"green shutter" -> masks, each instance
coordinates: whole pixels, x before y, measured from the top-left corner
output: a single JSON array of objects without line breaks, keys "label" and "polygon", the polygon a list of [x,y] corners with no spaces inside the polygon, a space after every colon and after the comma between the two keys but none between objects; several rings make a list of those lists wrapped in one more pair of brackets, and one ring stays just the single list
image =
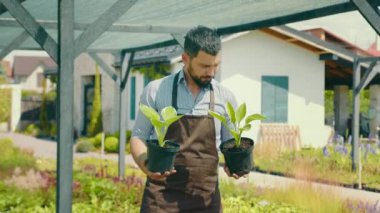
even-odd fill
[{"label": "green shutter", "polygon": [[288,120],[288,76],[262,76],[262,112],[267,118],[264,122],[277,122],[286,123]]},{"label": "green shutter", "polygon": [[144,87],[151,81],[149,77],[145,76],[144,77]]},{"label": "green shutter", "polygon": [[135,114],[136,108],[135,110],[136,102],[136,78],[137,77],[133,76],[131,78],[131,85],[130,83],[131,87],[130,89],[131,93],[131,97],[130,104],[131,104],[130,109],[130,116],[131,120],[135,120],[135,116],[136,112]]}]

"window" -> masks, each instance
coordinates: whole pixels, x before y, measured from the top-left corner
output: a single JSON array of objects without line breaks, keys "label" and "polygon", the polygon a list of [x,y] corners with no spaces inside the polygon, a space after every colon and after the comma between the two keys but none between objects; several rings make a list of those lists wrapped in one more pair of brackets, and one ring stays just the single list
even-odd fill
[{"label": "window", "polygon": [[130,116],[131,120],[135,120],[136,108],[135,110],[136,102],[136,78],[137,77],[133,76],[131,78],[131,86],[130,90],[131,96],[130,105],[131,103],[130,110]]},{"label": "window", "polygon": [[262,76],[262,113],[268,118],[263,121],[269,123],[273,122],[286,123],[288,120],[288,76]]}]

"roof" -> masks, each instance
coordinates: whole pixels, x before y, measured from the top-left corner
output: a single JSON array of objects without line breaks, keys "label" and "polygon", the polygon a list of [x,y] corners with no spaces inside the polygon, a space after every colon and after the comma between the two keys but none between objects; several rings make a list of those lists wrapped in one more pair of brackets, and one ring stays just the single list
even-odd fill
[{"label": "roof", "polygon": [[373,56],[371,53],[367,51],[341,37],[323,28],[311,28],[313,29],[304,30],[304,31],[321,39],[328,42],[333,43],[346,49],[350,50],[360,56]]},{"label": "roof", "polygon": [[134,65],[162,62],[165,63],[170,63],[172,59],[177,57],[181,55],[183,51],[183,50],[180,45],[172,45],[170,46],[164,47],[151,49],[137,52],[136,53],[134,57],[133,64]]},{"label": "roof", "polygon": [[[326,89],[330,89],[337,84],[345,84],[351,86],[352,80],[352,63],[357,55],[368,56],[372,56],[370,53],[348,42],[344,39],[329,32],[321,28],[303,31],[299,31],[290,27],[284,26],[276,26],[278,27],[265,28],[259,30],[265,33],[313,52],[322,60],[325,60]],[[165,62],[175,61],[180,57],[182,50],[179,45],[173,45],[168,47],[149,50],[138,52],[138,64]],[[222,42],[236,39],[250,32],[246,31],[246,32],[237,33],[223,37]],[[379,82],[380,79],[375,79],[375,82]]]},{"label": "roof", "polygon": [[373,56],[380,56],[380,49],[378,49],[377,40],[377,36],[375,42],[370,45],[367,50],[367,52],[368,52]]},{"label": "roof", "polygon": [[31,74],[37,67],[42,66],[46,69],[57,69],[57,65],[55,63],[50,57],[38,56],[16,56],[14,57],[13,70],[13,76],[27,76]]},{"label": "roof", "polygon": [[[327,15],[356,10],[354,4],[349,0],[320,0],[316,1],[294,0],[233,0],[206,1],[202,0],[138,0],[134,5],[129,1],[105,0],[90,1],[86,0],[75,0],[74,4],[75,12],[75,34],[76,38],[92,23],[109,10],[122,14],[113,25],[94,42],[89,46],[88,51],[117,51],[123,49],[130,52],[136,48],[150,48],[152,44],[157,46],[174,44],[175,42],[171,34],[176,33],[183,34],[190,28],[200,24],[210,27],[216,28],[221,35],[285,24],[291,22],[300,21]],[[25,8],[47,31],[52,38],[57,41],[57,1],[35,0],[20,1]],[[1,29],[0,42],[0,48],[6,47],[12,40],[23,32],[17,20],[12,17],[6,10],[0,8],[0,25]],[[40,49],[39,45],[29,37],[18,49]],[[370,4],[379,5],[380,0],[373,0]]]}]

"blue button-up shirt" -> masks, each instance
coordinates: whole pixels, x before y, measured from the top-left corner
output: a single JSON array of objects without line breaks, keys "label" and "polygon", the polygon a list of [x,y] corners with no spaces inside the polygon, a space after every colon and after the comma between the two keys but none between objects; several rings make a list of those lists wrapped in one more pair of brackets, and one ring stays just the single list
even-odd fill
[{"label": "blue button-up shirt", "polygon": [[[210,100],[210,88],[203,88],[195,99],[188,87],[184,77],[184,72],[180,71],[178,80],[177,105],[178,106],[177,113],[187,115],[208,115]],[[166,106],[172,105],[172,97],[173,83],[175,74],[172,74],[163,78],[150,82],[144,89],[140,99],[140,103],[151,107],[155,109],[159,112]],[[227,115],[227,110],[226,105],[229,101],[235,109],[237,105],[236,98],[232,92],[213,79],[211,82],[214,92],[215,107],[214,111],[215,111],[222,115]],[[135,123],[132,135],[141,139],[144,141],[151,138],[156,138],[153,127],[148,119],[139,110]],[[221,123],[219,120],[215,119],[216,145],[219,146],[220,142],[233,138],[228,131]]]}]

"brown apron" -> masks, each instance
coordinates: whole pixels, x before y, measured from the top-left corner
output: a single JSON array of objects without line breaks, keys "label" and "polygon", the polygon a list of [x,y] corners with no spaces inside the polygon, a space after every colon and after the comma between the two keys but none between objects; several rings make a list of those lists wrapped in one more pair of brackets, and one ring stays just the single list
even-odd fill
[{"label": "brown apron", "polygon": [[[163,212],[167,213],[176,212],[222,212],[220,194],[218,184],[218,155],[216,147],[216,141],[214,119],[208,115],[202,116],[184,115],[181,119],[171,125],[166,136],[167,139],[173,140],[180,144],[180,150],[176,157],[175,162],[176,173],[161,181],[153,180],[148,178],[146,183],[140,212],[145,213],[158,213]],[[177,90],[178,72],[174,78],[172,103],[173,107],[177,109]],[[214,94],[211,87],[210,94],[210,109],[214,111]]]}]

